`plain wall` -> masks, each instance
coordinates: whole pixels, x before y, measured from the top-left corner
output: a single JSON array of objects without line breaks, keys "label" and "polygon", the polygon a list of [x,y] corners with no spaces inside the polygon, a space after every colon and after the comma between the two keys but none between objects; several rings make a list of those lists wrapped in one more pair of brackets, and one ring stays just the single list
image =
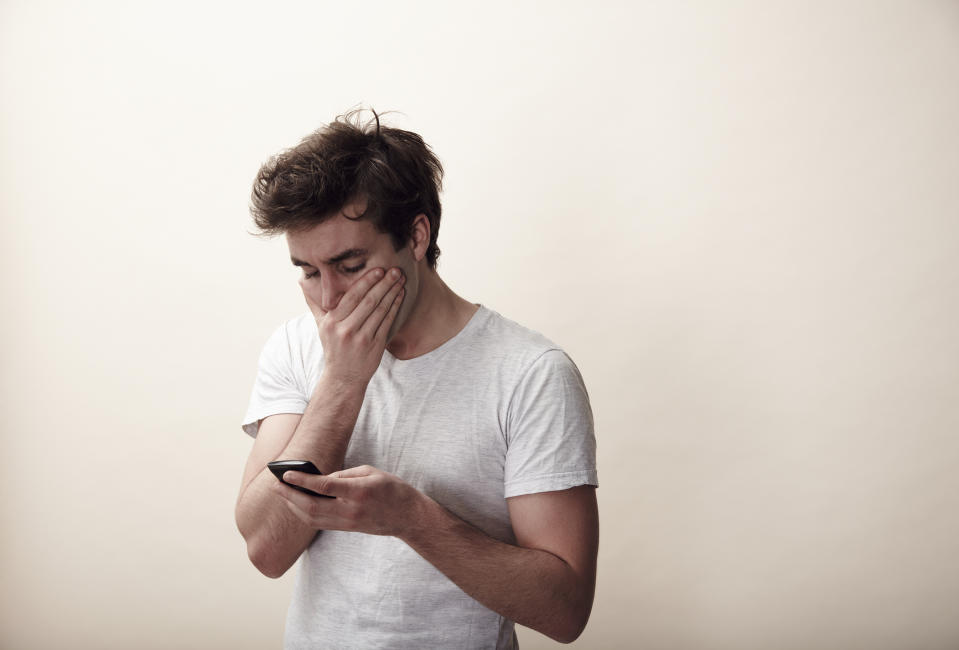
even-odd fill
[{"label": "plain wall", "polygon": [[[247,234],[250,184],[261,162],[356,104],[400,112],[383,119],[423,134],[446,166],[440,274],[459,293],[545,334],[566,348],[587,380],[597,423],[602,531],[597,593],[591,623],[574,647],[679,649],[952,648],[959,646],[959,182],[959,6],[954,2],[368,2],[362,3],[47,2],[7,1],[0,4],[0,163],[3,451],[0,455],[0,646],[7,648],[279,648],[293,573],[271,582],[250,566],[232,514],[250,439],[240,429],[262,344],[274,327],[306,310],[283,238],[264,242]],[[521,627],[520,642],[528,650],[557,645]]]}]

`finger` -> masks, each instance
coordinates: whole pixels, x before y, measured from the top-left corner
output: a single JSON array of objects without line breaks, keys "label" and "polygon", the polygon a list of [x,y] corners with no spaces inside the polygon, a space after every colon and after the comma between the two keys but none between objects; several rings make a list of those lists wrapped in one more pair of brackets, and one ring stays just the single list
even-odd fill
[{"label": "finger", "polygon": [[343,501],[336,499],[325,499],[307,495],[283,483],[279,483],[280,493],[289,510],[306,525],[321,530],[348,530],[348,523],[344,522],[343,511]]},{"label": "finger", "polygon": [[377,340],[385,340],[393,323],[396,318],[401,305],[405,297],[405,287],[399,287],[394,296],[392,302],[383,317],[380,321],[374,335]]},{"label": "finger", "polygon": [[288,485],[279,483],[279,493],[288,504],[295,505],[302,514],[305,521],[314,520],[321,517],[328,517],[332,515],[333,504],[337,503],[336,499],[329,499],[312,496],[304,493]]},{"label": "finger", "polygon": [[342,321],[352,314],[356,307],[367,293],[386,275],[386,270],[382,268],[373,268],[366,273],[347,289],[334,309],[330,312],[336,321]]},{"label": "finger", "polygon": [[[335,497],[342,496],[346,496],[349,489],[342,481],[329,475],[317,475],[290,470],[283,474],[283,480],[288,483],[309,489],[320,494]],[[308,499],[317,498],[299,492],[294,490]]]},{"label": "finger", "polygon": [[357,325],[360,333],[367,336],[372,339],[376,334],[380,325],[389,312],[398,294],[404,290],[403,281],[402,279],[395,284],[391,286],[362,324]]},{"label": "finger", "polygon": [[[387,297],[392,289],[398,285],[402,286],[405,281],[405,277],[400,269],[394,268],[379,282],[370,289],[361,299],[351,314],[344,319],[344,324],[349,330],[360,331],[371,317],[376,318],[376,309],[386,301],[383,311],[384,315],[390,304]],[[371,336],[377,327],[379,318],[376,323],[367,331]]]},{"label": "finger", "polygon": [[308,517],[312,516],[311,511],[315,506],[314,502],[319,502],[324,504],[329,500],[322,500],[303,493],[287,485],[281,484],[281,488],[280,492],[282,496],[287,502],[296,506],[304,515]]},{"label": "finger", "polygon": [[[308,509],[304,509],[300,504],[288,499],[285,503],[290,511],[302,522],[311,528],[318,529],[330,529],[330,524],[322,514],[318,516],[310,513]],[[296,492],[294,489],[290,491]]]},{"label": "finger", "polygon": [[329,474],[328,477],[333,478],[358,478],[368,476],[376,472],[375,468],[368,465],[363,465],[345,469]]}]

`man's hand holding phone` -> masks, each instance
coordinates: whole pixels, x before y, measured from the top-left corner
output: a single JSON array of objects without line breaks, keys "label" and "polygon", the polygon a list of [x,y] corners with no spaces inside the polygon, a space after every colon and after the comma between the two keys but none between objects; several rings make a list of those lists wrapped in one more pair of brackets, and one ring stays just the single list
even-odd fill
[{"label": "man's hand holding phone", "polygon": [[378,367],[386,346],[388,333],[397,315],[405,293],[405,276],[399,268],[388,269],[373,268],[352,284],[332,310],[325,311],[310,297],[305,280],[301,279],[300,284],[307,303],[316,320],[319,334],[324,353],[324,373],[341,381],[366,386]]}]

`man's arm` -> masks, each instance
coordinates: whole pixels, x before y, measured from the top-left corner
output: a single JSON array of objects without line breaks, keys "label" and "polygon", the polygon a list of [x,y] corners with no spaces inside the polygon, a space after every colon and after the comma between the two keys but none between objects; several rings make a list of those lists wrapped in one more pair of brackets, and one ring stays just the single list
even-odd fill
[{"label": "man's arm", "polygon": [[585,627],[593,603],[598,545],[598,510],[593,486],[580,486],[566,490],[518,496],[507,500],[517,546],[498,541],[452,514],[442,506],[397,477],[365,465],[322,477],[295,472],[287,473],[288,481],[338,498],[331,500],[309,496],[284,485],[279,488],[293,514],[311,528],[347,530],[399,537],[479,603],[507,618],[535,630],[566,644],[576,639]]},{"label": "man's arm", "polygon": [[302,417],[300,414],[277,414],[261,420],[253,448],[247,461],[235,509],[236,524],[247,545],[248,556],[255,567],[265,575],[274,578],[280,577],[288,567],[281,562],[270,563],[270,555],[265,551],[271,546],[278,549],[286,540],[292,547],[284,555],[292,555],[297,547],[306,547],[318,531],[305,529],[296,518],[285,517],[281,510],[271,507],[272,484],[267,476],[266,463],[278,458],[289,441]]},{"label": "man's arm", "polygon": [[285,508],[279,482],[265,465],[275,459],[311,460],[320,471],[328,474],[342,468],[346,451],[364,398],[367,385],[383,355],[388,331],[395,318],[404,294],[403,286],[405,279],[397,268],[392,274],[381,268],[373,268],[352,285],[334,308],[327,313],[309,295],[307,286],[301,281],[307,303],[314,315],[325,356],[324,368],[302,417],[290,414],[267,417],[262,423],[246,466],[235,511],[237,527],[246,541],[251,562],[265,575],[276,578],[285,573],[314,538],[318,530],[305,526]]},{"label": "man's arm", "polygon": [[311,459],[324,474],[341,469],[350,437],[363,400],[363,393],[337,384],[330,377],[321,376],[304,414],[281,414],[265,418],[261,424],[245,470],[235,512],[237,527],[247,543],[249,559],[267,577],[277,578],[283,575],[312,541],[318,531],[306,526],[283,506],[284,501],[277,487],[281,484],[266,466],[268,462],[279,459]]},{"label": "man's arm", "polygon": [[402,538],[416,551],[477,601],[507,618],[538,631],[561,643],[570,643],[577,638],[586,626],[594,597],[598,543],[598,511],[594,487],[581,486],[567,490],[517,496],[507,500],[511,521],[517,540],[517,547],[498,541],[460,519],[432,500],[419,526]]}]

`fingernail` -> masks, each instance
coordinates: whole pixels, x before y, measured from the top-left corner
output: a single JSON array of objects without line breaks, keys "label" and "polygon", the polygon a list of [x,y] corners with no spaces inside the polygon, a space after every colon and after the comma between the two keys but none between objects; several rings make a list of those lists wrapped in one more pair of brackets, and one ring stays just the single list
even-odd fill
[{"label": "fingernail", "polygon": [[374,272],[375,277],[380,277],[384,274],[384,270],[381,268],[377,268]]},{"label": "fingernail", "polygon": [[398,278],[400,277],[400,273],[399,269],[393,269],[391,272],[392,277],[394,278]]}]

